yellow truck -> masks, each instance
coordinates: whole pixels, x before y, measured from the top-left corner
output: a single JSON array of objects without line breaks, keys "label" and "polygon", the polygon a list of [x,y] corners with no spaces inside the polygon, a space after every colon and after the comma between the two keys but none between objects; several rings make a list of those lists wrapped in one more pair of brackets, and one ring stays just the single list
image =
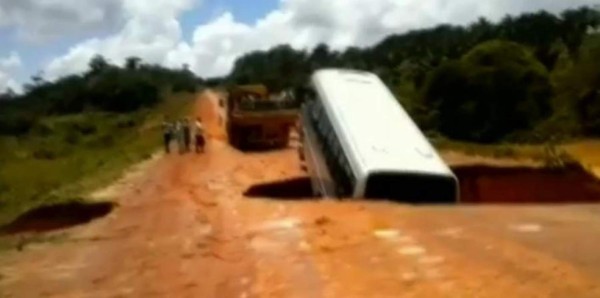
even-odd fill
[{"label": "yellow truck", "polygon": [[282,148],[288,146],[290,138],[290,130],[297,124],[299,113],[299,107],[290,92],[284,92],[277,94],[270,94],[267,88],[262,85],[244,85],[233,87],[230,91],[226,106],[227,110],[227,130],[230,144],[241,150]]}]

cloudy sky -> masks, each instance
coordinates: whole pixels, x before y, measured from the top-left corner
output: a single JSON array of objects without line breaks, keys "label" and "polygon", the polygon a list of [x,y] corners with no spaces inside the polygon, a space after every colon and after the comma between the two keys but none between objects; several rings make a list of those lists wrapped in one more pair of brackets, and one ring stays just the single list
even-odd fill
[{"label": "cloudy sky", "polygon": [[42,71],[47,80],[85,70],[89,59],[96,54],[102,54],[114,63],[122,63],[127,56],[138,56],[149,62],[178,67],[186,63],[199,75],[205,77],[227,74],[238,56],[249,51],[268,48],[281,43],[288,43],[297,48],[310,48],[323,41],[337,49],[352,45],[363,46],[372,44],[389,34],[445,23],[466,24],[482,16],[495,21],[506,15],[542,9],[557,12],[569,7],[600,3],[600,0],[348,0],[94,0],[0,0],[0,92],[9,87],[18,90],[32,75]]}]

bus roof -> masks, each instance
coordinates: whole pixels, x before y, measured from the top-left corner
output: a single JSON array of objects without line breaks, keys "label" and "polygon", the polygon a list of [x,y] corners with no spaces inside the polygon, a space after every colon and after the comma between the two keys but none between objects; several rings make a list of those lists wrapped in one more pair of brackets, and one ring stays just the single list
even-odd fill
[{"label": "bus roof", "polygon": [[358,165],[364,174],[376,172],[404,172],[441,175],[454,175],[441,159],[420,130],[377,75],[367,72],[338,69],[326,69],[317,71],[313,76],[313,84],[321,99],[330,118],[336,132],[340,138],[350,159],[355,159],[354,165]]}]

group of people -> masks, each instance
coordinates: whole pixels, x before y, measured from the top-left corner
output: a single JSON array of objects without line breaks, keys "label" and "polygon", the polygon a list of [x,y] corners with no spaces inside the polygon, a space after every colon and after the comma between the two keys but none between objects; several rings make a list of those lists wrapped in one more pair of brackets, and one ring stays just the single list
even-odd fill
[{"label": "group of people", "polygon": [[192,148],[192,140],[196,153],[204,152],[205,143],[204,130],[200,116],[193,121],[193,122],[188,118],[173,122],[169,121],[165,121],[163,124],[163,133],[165,150],[166,154],[171,152],[171,142],[176,141],[180,154],[190,152]]}]

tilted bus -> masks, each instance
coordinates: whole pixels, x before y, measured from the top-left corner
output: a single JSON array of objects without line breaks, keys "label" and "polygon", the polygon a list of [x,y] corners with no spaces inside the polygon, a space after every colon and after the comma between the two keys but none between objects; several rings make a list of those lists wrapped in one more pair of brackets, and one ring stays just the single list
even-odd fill
[{"label": "tilted bus", "polygon": [[419,203],[456,202],[459,197],[458,181],[456,177],[442,160],[420,130],[379,77],[369,72],[337,69],[318,70],[311,78],[312,91],[303,106],[301,114],[302,128],[302,152],[315,194],[330,197],[357,198],[377,198]]}]

